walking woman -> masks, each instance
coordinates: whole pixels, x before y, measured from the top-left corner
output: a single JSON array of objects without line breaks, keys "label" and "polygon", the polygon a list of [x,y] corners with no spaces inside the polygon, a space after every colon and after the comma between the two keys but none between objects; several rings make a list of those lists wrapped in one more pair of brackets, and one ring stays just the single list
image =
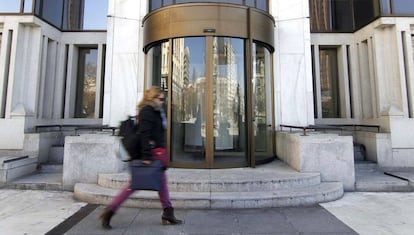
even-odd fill
[{"label": "walking woman", "polygon": [[[167,125],[166,116],[162,108],[165,97],[163,92],[157,86],[153,86],[145,91],[143,99],[139,103],[137,108],[139,119],[139,129],[141,136],[141,147],[142,151],[140,156],[130,156],[135,159],[142,159],[144,163],[149,163],[154,159],[163,159],[166,166],[166,163],[167,156],[165,136]],[[163,209],[163,213],[161,219],[163,224],[180,224],[183,222],[175,218],[173,208],[169,197],[169,193],[167,183],[167,177],[164,170],[162,177],[161,189],[158,193],[161,204]],[[110,221],[113,216],[121,205],[135,190],[131,189],[129,183],[112,201],[102,212],[100,216],[103,228],[107,229],[111,229]]]}]

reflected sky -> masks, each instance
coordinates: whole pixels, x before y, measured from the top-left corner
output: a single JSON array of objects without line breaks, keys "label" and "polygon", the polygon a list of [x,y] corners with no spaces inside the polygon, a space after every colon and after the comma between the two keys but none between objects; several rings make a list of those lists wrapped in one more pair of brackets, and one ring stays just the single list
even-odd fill
[{"label": "reflected sky", "polygon": [[[85,0],[84,19],[83,25],[83,29],[87,30],[100,29],[106,30],[107,26],[108,1],[100,0]],[[0,0],[0,12],[7,13],[20,13],[20,4],[21,0]],[[32,7],[32,0],[26,0],[24,12],[30,12]]]},{"label": "reflected sky", "polygon": [[9,13],[20,12],[20,0],[0,0],[0,12],[5,12]]}]

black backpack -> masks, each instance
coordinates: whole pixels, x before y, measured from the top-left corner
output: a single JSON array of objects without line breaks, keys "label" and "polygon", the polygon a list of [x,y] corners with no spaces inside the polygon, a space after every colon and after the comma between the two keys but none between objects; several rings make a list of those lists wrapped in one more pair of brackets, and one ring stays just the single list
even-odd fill
[{"label": "black backpack", "polygon": [[138,129],[138,124],[135,117],[133,116],[129,116],[126,120],[122,121],[121,121],[118,135],[121,136],[121,142],[123,146],[128,153],[131,159],[138,159],[140,158],[141,148],[141,144],[140,135]]}]

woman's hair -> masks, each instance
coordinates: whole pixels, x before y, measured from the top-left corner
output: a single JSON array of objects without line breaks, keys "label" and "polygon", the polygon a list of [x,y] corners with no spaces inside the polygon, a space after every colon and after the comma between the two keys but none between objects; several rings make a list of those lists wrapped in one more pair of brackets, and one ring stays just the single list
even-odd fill
[{"label": "woman's hair", "polygon": [[159,87],[155,86],[151,86],[151,87],[145,90],[143,100],[148,101],[152,101],[159,96],[162,92]]},{"label": "woman's hair", "polygon": [[151,86],[151,87],[147,89],[144,91],[144,95],[141,101],[139,102],[138,107],[138,111],[142,109],[145,105],[153,103],[154,99],[158,97],[159,95],[163,93],[163,92],[159,87],[155,86]]}]

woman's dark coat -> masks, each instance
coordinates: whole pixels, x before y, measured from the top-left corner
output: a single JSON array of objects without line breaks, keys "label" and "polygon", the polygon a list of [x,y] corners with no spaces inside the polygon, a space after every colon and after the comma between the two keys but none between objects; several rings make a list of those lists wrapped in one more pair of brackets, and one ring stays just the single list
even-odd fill
[{"label": "woman's dark coat", "polygon": [[139,125],[138,129],[140,134],[141,144],[141,159],[148,160],[152,160],[152,149],[157,148],[165,148],[166,141],[165,140],[165,130],[162,123],[161,111],[151,104],[147,104],[139,112]]}]

